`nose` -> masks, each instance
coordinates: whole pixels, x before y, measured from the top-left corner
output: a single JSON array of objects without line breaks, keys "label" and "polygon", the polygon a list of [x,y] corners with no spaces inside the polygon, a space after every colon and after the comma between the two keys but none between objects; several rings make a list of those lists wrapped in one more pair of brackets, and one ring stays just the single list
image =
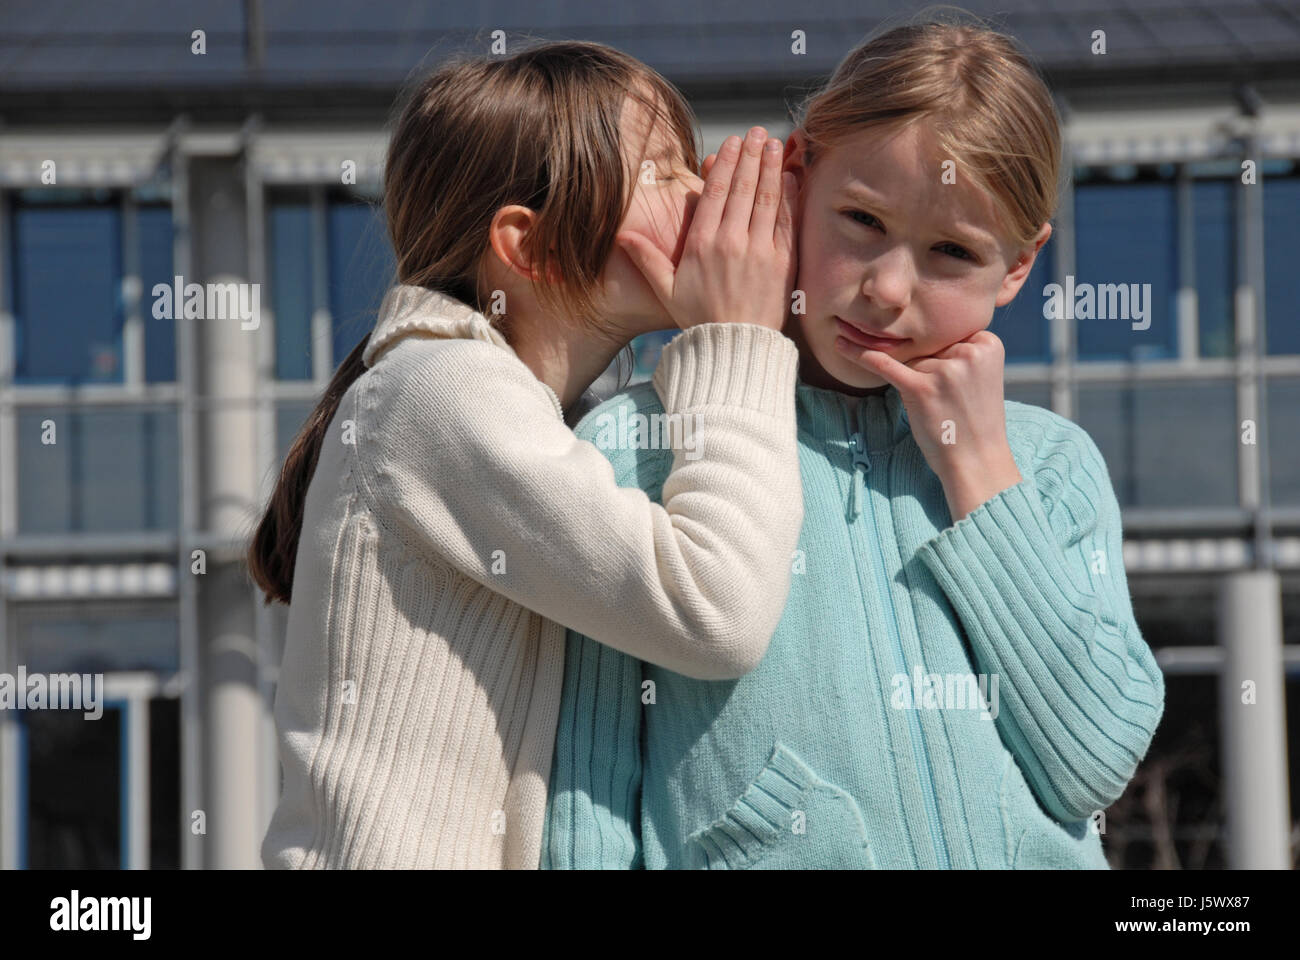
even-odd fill
[{"label": "nose", "polygon": [[862,282],[861,291],[864,296],[880,309],[895,311],[903,310],[910,301],[910,292],[915,281],[916,271],[910,254],[905,245],[896,244],[881,253],[870,262]]}]

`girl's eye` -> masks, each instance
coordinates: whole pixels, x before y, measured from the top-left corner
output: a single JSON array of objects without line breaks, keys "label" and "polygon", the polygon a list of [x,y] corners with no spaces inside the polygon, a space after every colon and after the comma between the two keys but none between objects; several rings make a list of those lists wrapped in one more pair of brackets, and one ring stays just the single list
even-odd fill
[{"label": "girl's eye", "polygon": [[[855,210],[844,211],[848,217],[856,222],[868,227],[873,226],[881,226],[879,221],[874,216],[863,211]],[[864,218],[860,220],[859,217]]]},{"label": "girl's eye", "polygon": [[976,259],[966,249],[955,243],[949,242],[939,245],[936,249],[962,260],[972,260]]}]

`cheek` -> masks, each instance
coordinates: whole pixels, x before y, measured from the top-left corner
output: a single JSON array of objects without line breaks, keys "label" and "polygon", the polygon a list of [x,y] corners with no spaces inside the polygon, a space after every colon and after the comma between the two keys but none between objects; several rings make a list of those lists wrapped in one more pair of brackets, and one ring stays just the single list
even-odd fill
[{"label": "cheek", "polygon": [[948,282],[936,284],[923,291],[921,305],[925,320],[926,342],[937,345],[938,349],[964,339],[987,327],[992,319],[996,287],[988,289],[988,283],[982,282],[956,283]]},{"label": "cheek", "polygon": [[856,283],[852,260],[847,257],[825,225],[815,222],[806,221],[801,225],[798,248],[798,287],[805,291],[810,301],[810,310],[815,302],[825,307],[821,302],[847,284],[851,286]]},{"label": "cheek", "polygon": [[684,191],[657,187],[641,186],[623,225],[623,230],[640,234],[649,240],[676,264],[680,256],[686,233],[686,199]]}]

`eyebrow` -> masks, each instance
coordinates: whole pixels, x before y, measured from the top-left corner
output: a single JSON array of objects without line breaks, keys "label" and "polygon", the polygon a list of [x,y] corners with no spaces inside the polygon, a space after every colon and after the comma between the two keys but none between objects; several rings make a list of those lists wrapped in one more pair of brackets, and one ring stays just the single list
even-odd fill
[{"label": "eyebrow", "polygon": [[[837,194],[879,210],[887,216],[896,213],[885,201],[859,181],[851,181],[836,189]],[[998,244],[996,236],[986,231],[953,225],[946,232],[964,245],[992,250],[997,250]]]}]

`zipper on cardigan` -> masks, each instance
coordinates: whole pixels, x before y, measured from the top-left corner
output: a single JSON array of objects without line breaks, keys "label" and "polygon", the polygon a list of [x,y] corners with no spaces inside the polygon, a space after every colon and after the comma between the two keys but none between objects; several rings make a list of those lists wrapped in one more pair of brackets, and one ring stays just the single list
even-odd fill
[{"label": "zipper on cardigan", "polygon": [[[850,492],[851,501],[856,498],[857,484],[864,483],[863,497],[867,502],[870,515],[870,538],[875,545],[877,561],[875,565],[879,597],[889,613],[888,619],[892,626],[895,656],[899,674],[908,675],[901,640],[901,630],[897,621],[897,615],[884,573],[885,564],[868,476],[870,469],[870,454],[866,451],[864,435],[859,430],[849,438],[853,446],[853,485]],[[914,759],[917,763],[929,822],[932,844],[941,869],[949,869],[950,865],[935,799],[928,754],[916,713],[914,708],[908,712],[914,750]],[[915,755],[919,747],[920,757]]]}]

